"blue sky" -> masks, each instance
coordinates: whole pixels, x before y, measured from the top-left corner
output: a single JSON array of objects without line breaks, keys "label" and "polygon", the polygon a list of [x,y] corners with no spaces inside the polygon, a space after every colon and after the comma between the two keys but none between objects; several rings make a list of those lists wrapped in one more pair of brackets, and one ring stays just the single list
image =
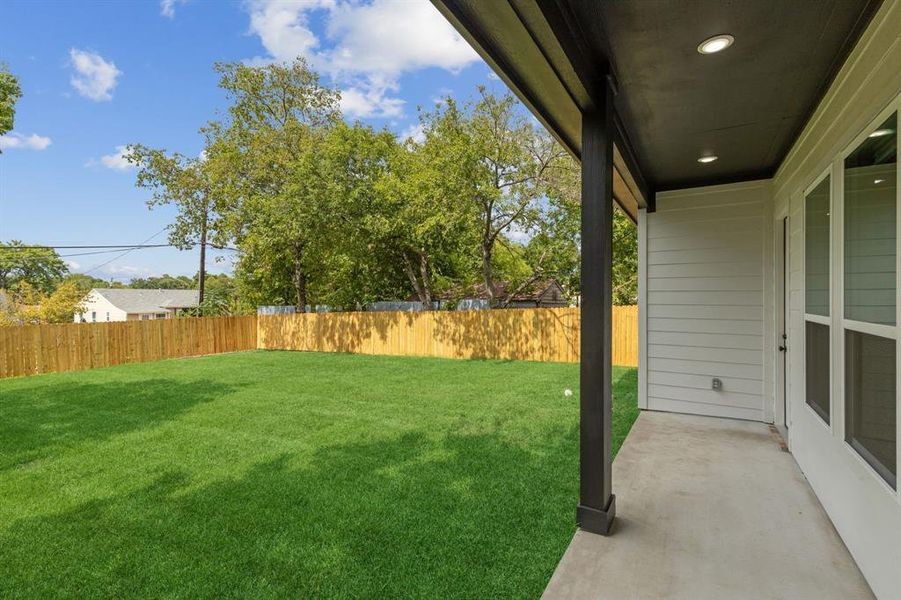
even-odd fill
[{"label": "blue sky", "polygon": [[[170,209],[146,209],[147,191],[134,188],[134,171],[123,163],[116,148],[135,142],[195,156],[202,148],[197,130],[225,106],[211,66],[216,61],[267,62],[304,54],[327,81],[342,89],[344,115],[402,134],[415,132],[417,105],[430,107],[440,95],[471,96],[479,83],[502,87],[488,68],[426,0],[375,0],[369,3],[332,0],[217,2],[206,0],[160,0],[108,2],[6,1],[0,4],[0,57],[19,78],[24,93],[18,104],[14,131],[0,139],[0,240],[19,239],[31,244],[128,244],[141,242],[161,231],[172,218]],[[162,249],[135,251],[98,268],[117,254],[69,256],[71,270],[121,280],[161,273],[194,275],[197,253]],[[212,272],[232,270],[226,253],[224,261],[209,265]],[[165,242],[165,232],[151,241]]]}]

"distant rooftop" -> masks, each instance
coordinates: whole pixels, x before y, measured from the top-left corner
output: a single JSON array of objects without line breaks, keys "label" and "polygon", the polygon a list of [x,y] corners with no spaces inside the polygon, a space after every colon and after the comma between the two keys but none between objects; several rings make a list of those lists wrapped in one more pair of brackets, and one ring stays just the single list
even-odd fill
[{"label": "distant rooftop", "polygon": [[92,291],[102,296],[115,306],[128,313],[155,313],[165,309],[188,308],[194,308],[198,306],[199,290],[144,289],[118,288],[94,288]]}]

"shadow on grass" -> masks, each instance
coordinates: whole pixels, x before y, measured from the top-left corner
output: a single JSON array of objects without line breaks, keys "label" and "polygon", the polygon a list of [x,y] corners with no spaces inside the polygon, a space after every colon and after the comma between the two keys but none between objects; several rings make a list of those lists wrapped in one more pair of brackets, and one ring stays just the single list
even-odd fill
[{"label": "shadow on grass", "polygon": [[195,381],[156,378],[102,383],[78,383],[70,381],[49,382],[41,380],[32,385],[4,389],[0,395],[0,470],[24,466],[46,457],[56,450],[88,440],[102,440],[114,435],[154,426],[176,417],[196,405],[214,400],[233,390],[234,386],[207,380]]},{"label": "shadow on grass", "polygon": [[175,468],[131,494],[93,500],[62,514],[21,519],[0,533],[0,595],[57,596],[320,597],[538,597],[574,532],[573,513],[577,487],[577,428],[560,426],[546,432],[526,449],[495,434],[468,435],[453,433],[437,438],[418,433],[320,449],[309,463],[295,465],[290,455],[274,456],[253,466],[239,478],[223,480],[200,489],[188,489],[190,474]]}]

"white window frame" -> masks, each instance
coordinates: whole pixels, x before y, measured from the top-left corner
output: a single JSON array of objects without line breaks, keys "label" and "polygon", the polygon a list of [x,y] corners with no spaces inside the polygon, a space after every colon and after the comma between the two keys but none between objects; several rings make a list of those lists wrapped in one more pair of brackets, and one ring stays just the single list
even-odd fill
[{"label": "white window frame", "polygon": [[[831,337],[837,352],[833,364],[840,367],[833,375],[833,397],[837,400],[831,408],[834,420],[841,425],[833,429],[833,437],[837,437],[843,446],[875,481],[901,505],[901,429],[901,339],[901,299],[896,300],[896,321],[894,326],[863,322],[845,319],[844,292],[844,162],[892,113],[896,113],[901,124],[901,94],[899,94],[849,143],[835,160],[834,165],[842,173],[842,177],[833,177],[833,182],[838,182],[832,203],[833,207],[830,224],[833,232],[832,243],[836,245],[832,254],[836,263],[832,273],[832,286],[836,292],[833,296],[833,306],[830,311],[837,337]],[[896,349],[896,462],[895,471],[896,487],[892,487],[882,476],[846,439],[845,430],[846,412],[845,383],[845,329],[894,340]],[[896,298],[901,286],[901,160],[896,160]],[[896,132],[896,143],[899,147],[898,158],[901,159],[901,132]]]},{"label": "white window frame", "polygon": [[[833,359],[835,349],[833,320],[835,313],[834,289],[835,259],[833,250],[835,246],[835,181],[833,165],[831,162],[804,190],[801,199],[802,238],[801,243],[802,265],[802,293],[804,327],[799,336],[801,339],[804,380],[802,401],[806,410],[813,416],[815,421],[828,430],[831,436],[835,430],[835,371]],[[828,310],[829,316],[825,316],[807,313],[807,274],[806,270],[807,262],[806,244],[807,230],[807,197],[828,177],[830,178],[829,195],[829,271]],[[825,422],[820,414],[808,404],[806,384],[807,366],[806,322],[818,323],[829,327],[829,338],[830,342],[829,353],[829,423]]]}]

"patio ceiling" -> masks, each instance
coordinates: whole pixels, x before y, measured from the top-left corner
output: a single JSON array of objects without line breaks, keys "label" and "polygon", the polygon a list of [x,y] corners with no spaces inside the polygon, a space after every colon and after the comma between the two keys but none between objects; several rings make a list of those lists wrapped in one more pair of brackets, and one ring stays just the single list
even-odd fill
[{"label": "patio ceiling", "polygon": [[[595,104],[597,91],[609,73],[617,93],[614,102],[617,118],[614,197],[634,217],[636,207],[654,208],[653,192],[694,186],[772,177],[881,0],[756,0],[752,2],[724,2],[720,0],[618,0],[612,3],[590,0],[432,0],[438,8],[548,128],[578,159],[581,153],[581,114]],[[703,55],[696,50],[701,41],[718,34],[731,34],[736,42],[719,54]],[[718,155],[717,161],[701,165],[697,158],[708,155]]]}]

